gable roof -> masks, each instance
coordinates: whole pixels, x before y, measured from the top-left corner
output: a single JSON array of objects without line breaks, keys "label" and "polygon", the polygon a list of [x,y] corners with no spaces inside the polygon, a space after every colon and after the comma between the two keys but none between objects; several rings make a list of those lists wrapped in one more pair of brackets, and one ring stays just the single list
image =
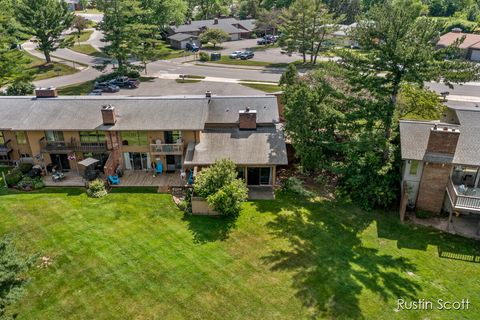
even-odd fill
[{"label": "gable roof", "polygon": [[182,41],[190,39],[197,39],[198,37],[194,35],[183,33],[177,33],[168,37],[168,39],[179,41]]},{"label": "gable roof", "polygon": [[431,128],[436,124],[440,127],[445,126],[452,128],[459,129],[460,133],[456,151],[451,162],[457,164],[480,166],[480,108],[475,106],[479,103],[455,103],[448,106],[455,112],[460,124],[443,123],[439,121],[423,121],[401,120],[400,125],[401,155],[403,160],[422,160],[429,161],[426,157],[426,151]]},{"label": "gable roof", "polygon": [[[255,20],[238,20],[234,18],[225,18],[216,20],[215,19],[203,20],[192,21],[188,24],[184,24],[177,26],[171,26],[170,28],[176,33],[200,32],[202,28],[213,29],[219,29],[224,31],[230,34],[241,33],[251,31],[254,29],[253,26]],[[242,26],[238,28],[236,25]],[[217,21],[217,23],[214,22]]]},{"label": "gable roof", "polygon": [[216,97],[210,101],[206,122],[208,124],[217,124],[226,123],[231,124],[238,123],[239,111],[248,107],[252,110],[257,110],[257,124],[274,124],[279,122],[279,116],[276,97],[272,96],[259,96],[245,97],[240,96],[236,97]]},{"label": "gable roof", "polygon": [[450,32],[441,36],[438,42],[437,41],[437,46],[442,47],[446,47],[453,44],[457,40],[465,36],[464,40],[459,46],[459,48],[464,49],[480,49],[480,34],[470,34],[459,32]]}]

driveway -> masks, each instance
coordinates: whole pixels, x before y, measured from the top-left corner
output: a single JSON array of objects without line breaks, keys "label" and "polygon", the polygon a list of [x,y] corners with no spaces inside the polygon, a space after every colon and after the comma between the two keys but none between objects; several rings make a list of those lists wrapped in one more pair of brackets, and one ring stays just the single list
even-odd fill
[{"label": "driveway", "polygon": [[187,95],[204,95],[206,91],[210,91],[215,95],[263,95],[265,92],[257,90],[238,84],[232,83],[210,82],[184,83],[178,83],[174,80],[159,79],[155,79],[147,82],[142,82],[139,88],[130,90],[128,89],[123,89],[116,93],[104,93],[103,96],[113,95],[144,96]]}]

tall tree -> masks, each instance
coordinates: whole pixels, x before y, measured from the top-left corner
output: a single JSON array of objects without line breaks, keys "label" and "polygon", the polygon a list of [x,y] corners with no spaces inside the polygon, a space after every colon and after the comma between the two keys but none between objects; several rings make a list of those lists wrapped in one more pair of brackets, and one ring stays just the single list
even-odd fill
[{"label": "tall tree", "polygon": [[281,44],[290,52],[296,51],[302,54],[304,63],[307,61],[307,55],[310,55],[310,62],[314,65],[321,50],[324,46],[329,36],[336,28],[337,24],[342,17],[335,18],[320,0],[296,0],[288,10],[285,10],[282,16],[282,22],[280,29],[283,33],[282,42]]},{"label": "tall tree", "polygon": [[44,53],[47,64],[51,62],[51,53],[61,48],[71,45],[71,42],[63,36],[63,32],[72,26],[74,17],[74,13],[69,11],[67,5],[64,1],[52,0],[20,0],[16,6],[16,10],[19,22],[26,27],[26,32],[32,36],[36,37],[38,41],[38,48]]},{"label": "tall tree", "polygon": [[269,10],[263,9],[258,10],[255,22],[255,29],[257,33],[267,33],[267,31],[271,30],[272,34],[275,35],[277,34],[277,30],[281,22],[281,17],[280,19],[281,10],[273,8]]},{"label": "tall tree", "polygon": [[78,15],[75,15],[72,25],[73,29],[75,29],[77,41],[79,42],[80,37],[84,29],[85,30],[87,28],[88,24],[88,20],[82,16]]},{"label": "tall tree", "polygon": [[228,40],[229,36],[228,33],[220,29],[215,29],[211,28],[213,29],[208,29],[200,34],[200,40],[204,43],[212,43],[214,47],[215,48],[217,44],[219,44],[227,40]]},{"label": "tall tree", "polygon": [[143,22],[150,24],[155,25],[161,30],[165,30],[166,27],[172,23],[178,24],[183,22],[188,8],[187,2],[184,0],[141,0],[141,7],[145,10],[145,14],[148,20]]},{"label": "tall tree", "polygon": [[8,319],[6,308],[18,299],[22,293],[24,287],[27,283],[27,279],[23,274],[34,264],[36,257],[34,256],[25,258],[17,251],[11,238],[5,236],[0,239],[0,319]]}]

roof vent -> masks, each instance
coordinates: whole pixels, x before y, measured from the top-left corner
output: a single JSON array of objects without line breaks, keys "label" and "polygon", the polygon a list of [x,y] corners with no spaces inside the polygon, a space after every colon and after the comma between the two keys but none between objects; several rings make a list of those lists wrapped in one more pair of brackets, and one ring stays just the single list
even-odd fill
[{"label": "roof vent", "polygon": [[115,107],[109,104],[108,105],[104,105],[101,110],[103,123],[105,125],[114,125],[116,122],[116,116]]},{"label": "roof vent", "polygon": [[206,91],[205,94],[206,99],[207,98],[211,98],[212,94],[212,92],[210,91]]}]

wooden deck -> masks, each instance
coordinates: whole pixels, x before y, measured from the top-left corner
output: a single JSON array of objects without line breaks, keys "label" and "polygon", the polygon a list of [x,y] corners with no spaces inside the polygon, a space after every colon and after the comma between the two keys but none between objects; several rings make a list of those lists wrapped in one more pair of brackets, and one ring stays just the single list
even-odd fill
[{"label": "wooden deck", "polygon": [[185,185],[185,181],[180,178],[180,173],[165,173],[158,175],[154,176],[152,172],[138,171],[129,170],[124,172],[124,175],[120,179],[120,185],[112,185],[112,187],[134,187],[147,186],[160,187],[177,186],[181,186]]}]

